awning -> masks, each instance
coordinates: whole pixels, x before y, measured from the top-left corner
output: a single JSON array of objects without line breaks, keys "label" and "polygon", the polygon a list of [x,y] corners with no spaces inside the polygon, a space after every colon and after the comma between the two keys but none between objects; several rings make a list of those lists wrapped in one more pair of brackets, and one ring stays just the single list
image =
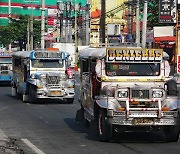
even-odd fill
[{"label": "awning", "polygon": [[176,36],[165,36],[163,37],[154,37],[154,41],[155,43],[166,42],[176,42]]}]

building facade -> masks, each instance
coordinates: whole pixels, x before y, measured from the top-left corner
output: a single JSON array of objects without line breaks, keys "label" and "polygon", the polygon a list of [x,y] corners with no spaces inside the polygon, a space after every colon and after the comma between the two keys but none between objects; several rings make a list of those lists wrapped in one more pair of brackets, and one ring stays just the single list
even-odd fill
[{"label": "building facade", "polygon": [[[17,18],[18,20],[19,15],[31,15],[36,19],[41,19],[41,6],[42,0],[1,0],[0,3],[0,26],[5,26],[7,25],[9,21],[8,19],[9,15],[12,17],[13,18]],[[48,12],[53,12],[53,10],[57,10],[57,4],[58,0],[45,0],[45,14],[46,18],[48,16]],[[76,0],[77,3],[81,3],[82,7],[83,6],[86,4],[86,0]],[[72,3],[73,6],[74,4],[74,0],[61,0],[61,2],[67,2],[67,1]],[[8,2],[10,2],[10,5],[8,5]],[[10,14],[9,14],[9,10],[10,10]]]}]

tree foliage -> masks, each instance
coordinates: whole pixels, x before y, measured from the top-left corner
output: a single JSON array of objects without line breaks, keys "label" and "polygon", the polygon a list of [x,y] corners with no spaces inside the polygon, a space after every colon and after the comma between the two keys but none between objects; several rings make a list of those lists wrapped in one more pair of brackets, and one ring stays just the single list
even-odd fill
[{"label": "tree foliage", "polygon": [[[11,43],[12,45],[17,43],[20,48],[20,50],[25,49],[26,49],[27,39],[27,29],[28,21],[30,18],[30,17],[26,15],[27,16],[20,16],[18,20],[16,19],[11,19],[11,22],[6,26],[0,28],[0,43],[6,46]],[[40,41],[41,29],[41,25],[40,21],[33,20],[33,29],[34,33],[33,34],[34,42],[34,46],[36,46],[37,47]]]}]

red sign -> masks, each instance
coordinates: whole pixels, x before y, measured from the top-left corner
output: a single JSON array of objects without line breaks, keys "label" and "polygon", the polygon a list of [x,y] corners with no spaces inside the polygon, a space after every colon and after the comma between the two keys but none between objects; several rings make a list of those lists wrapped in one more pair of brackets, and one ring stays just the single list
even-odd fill
[{"label": "red sign", "polygon": [[53,26],[54,24],[54,19],[53,18],[49,18],[48,20],[48,24],[49,26]]},{"label": "red sign", "polygon": [[177,55],[177,73],[180,74],[180,55]]}]

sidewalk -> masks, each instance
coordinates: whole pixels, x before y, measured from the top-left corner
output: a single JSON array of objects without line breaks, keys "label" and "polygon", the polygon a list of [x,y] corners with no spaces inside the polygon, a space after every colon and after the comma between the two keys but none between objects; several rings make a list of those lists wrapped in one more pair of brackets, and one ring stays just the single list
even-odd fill
[{"label": "sidewalk", "polygon": [[24,154],[23,150],[22,150],[15,144],[15,140],[9,138],[5,135],[3,131],[0,130],[0,154]]}]

